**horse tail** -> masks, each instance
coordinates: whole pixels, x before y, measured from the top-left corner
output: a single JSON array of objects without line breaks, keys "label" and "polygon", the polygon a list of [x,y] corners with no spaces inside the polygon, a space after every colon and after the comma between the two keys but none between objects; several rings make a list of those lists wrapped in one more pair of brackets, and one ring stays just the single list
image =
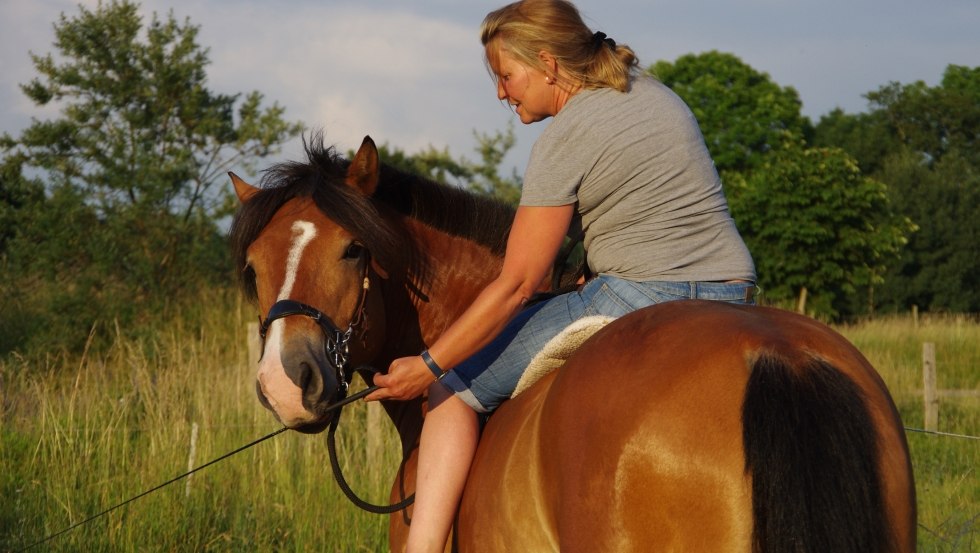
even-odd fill
[{"label": "horse tail", "polygon": [[759,357],[753,365],[742,408],[743,438],[746,472],[752,475],[753,553],[812,553],[833,551],[839,553],[880,553],[893,550],[889,524],[886,517],[878,459],[877,435],[862,392],[851,379],[824,360],[813,358],[796,368],[779,355],[767,354]]}]

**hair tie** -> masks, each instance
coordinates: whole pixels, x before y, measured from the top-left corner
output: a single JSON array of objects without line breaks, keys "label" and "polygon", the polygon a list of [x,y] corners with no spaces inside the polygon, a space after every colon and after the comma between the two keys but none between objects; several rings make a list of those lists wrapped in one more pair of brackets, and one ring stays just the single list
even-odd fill
[{"label": "hair tie", "polygon": [[595,50],[598,51],[602,46],[604,44],[614,51],[616,50],[616,42],[612,38],[608,38],[604,32],[599,31],[592,34],[592,39]]}]

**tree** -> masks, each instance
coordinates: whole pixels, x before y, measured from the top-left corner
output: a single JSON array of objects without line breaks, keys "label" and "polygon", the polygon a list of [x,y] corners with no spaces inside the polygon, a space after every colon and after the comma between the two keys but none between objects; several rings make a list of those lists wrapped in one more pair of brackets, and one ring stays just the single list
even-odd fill
[{"label": "tree", "polygon": [[510,177],[501,177],[500,172],[500,166],[507,153],[512,149],[516,142],[512,124],[509,124],[505,133],[497,132],[492,135],[474,132],[478,144],[476,149],[480,156],[480,162],[475,164],[468,164],[471,174],[475,177],[469,181],[469,188],[479,192],[485,192],[506,202],[516,206],[520,200],[522,180],[513,169]]},{"label": "tree", "polygon": [[941,83],[938,87],[930,87],[921,81],[906,85],[893,82],[867,95],[872,107],[883,112],[889,129],[903,145],[926,156],[926,162],[937,162],[949,153],[956,153],[974,161],[980,160],[980,154],[977,150],[980,139],[980,67],[973,68],[951,65],[945,70]]},{"label": "tree", "polygon": [[864,173],[868,175],[875,175],[879,171],[886,157],[899,148],[900,143],[896,136],[887,126],[884,114],[878,110],[869,113],[849,114],[838,108],[821,117],[815,128],[812,145],[816,147],[836,147],[847,151],[858,163]]},{"label": "tree", "polygon": [[756,261],[760,284],[767,299],[789,302],[809,291],[811,311],[833,317],[852,311],[851,300],[859,290],[868,290],[867,303],[873,303],[872,290],[882,282],[881,275],[907,240],[907,236],[914,228],[908,220],[893,213],[883,183],[863,176],[854,160],[839,148],[807,148],[801,143],[785,142],[779,150],[771,153],[757,170],[747,174],[732,174],[727,186],[737,191],[732,195],[731,210]]},{"label": "tree", "polygon": [[0,257],[6,252],[8,242],[15,237],[17,230],[25,218],[22,214],[44,198],[43,184],[37,181],[24,178],[22,174],[22,167],[24,160],[22,156],[11,156],[4,159],[0,167]]},{"label": "tree", "polygon": [[189,219],[196,213],[212,216],[222,203],[220,195],[211,193],[218,178],[223,183],[229,167],[247,164],[277,151],[278,145],[301,132],[302,126],[282,120],[283,109],[277,105],[262,109],[262,95],[256,91],[247,95],[235,111],[240,95],[214,94],[206,88],[207,51],[196,43],[198,28],[187,22],[179,24],[171,13],[164,21],[155,15],[141,40],[142,22],[135,5],[125,0],[100,5],[94,12],[80,6],[81,15],[71,19],[63,15],[55,28],[55,45],[66,62],[59,64],[51,54],[31,57],[40,76],[21,88],[38,106],[57,101],[64,105],[62,119],[33,123],[22,135],[19,144],[31,154],[32,163],[49,173],[53,183],[84,187],[104,213],[135,205]]},{"label": "tree", "polygon": [[[17,137],[2,136],[5,164],[10,160],[45,182],[45,199],[34,202],[30,222],[7,238],[4,262],[8,271],[4,285],[16,286],[23,296],[36,296],[34,305],[51,305],[50,317],[58,316],[57,310],[86,300],[95,306],[93,317],[126,319],[152,313],[205,284],[228,279],[227,249],[216,220],[227,213],[229,191],[225,172],[232,167],[246,167],[277,151],[282,143],[302,132],[302,125],[285,121],[283,108],[275,104],[265,108],[261,93],[218,95],[207,88],[208,52],[197,43],[198,28],[169,14],[165,19],[154,15],[145,30],[136,3],[114,0],[90,10],[82,6],[73,18],[63,14],[54,27],[57,56],[30,54],[38,76],[21,88],[39,107],[53,103],[61,109],[59,118],[34,122]],[[88,331],[87,308],[74,325]],[[23,182],[8,174],[4,180]]]},{"label": "tree", "polygon": [[977,285],[977,276],[980,271],[980,147],[980,69],[949,65],[939,86],[931,87],[920,81],[910,84],[890,83],[868,94],[870,113],[851,115],[836,111],[821,119],[816,127],[814,141],[818,144],[837,144],[856,156],[865,174],[887,184],[892,205],[920,228],[902,251],[901,261],[886,272],[877,299],[885,309],[906,310],[914,304],[928,310],[980,311],[980,289]]},{"label": "tree", "polygon": [[944,155],[937,163],[925,164],[920,153],[906,150],[886,157],[878,178],[889,183],[895,207],[921,227],[903,250],[900,262],[885,274],[886,279],[879,296],[882,307],[889,310],[904,311],[915,305],[929,311],[980,312],[980,167],[958,153]]},{"label": "tree", "polygon": [[768,74],[757,71],[732,54],[711,51],[702,54],[681,56],[675,62],[659,61],[647,70],[681,97],[689,106],[700,124],[707,146],[720,172],[749,170],[759,166],[767,153],[776,150],[787,140],[793,141],[810,133],[810,123],[801,113],[801,102],[797,92],[792,87],[781,87],[772,81]]}]

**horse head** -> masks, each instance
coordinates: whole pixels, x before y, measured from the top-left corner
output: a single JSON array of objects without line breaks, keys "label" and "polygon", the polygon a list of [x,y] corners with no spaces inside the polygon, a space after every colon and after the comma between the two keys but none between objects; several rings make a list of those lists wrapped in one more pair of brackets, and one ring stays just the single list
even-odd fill
[{"label": "horse head", "polygon": [[377,292],[371,294],[371,285],[387,275],[371,251],[371,242],[391,242],[391,237],[379,232],[360,232],[353,220],[363,218],[379,180],[380,166],[376,146],[368,136],[349,165],[326,152],[311,153],[311,164],[284,163],[270,171],[279,181],[275,187],[255,188],[234,174],[230,175],[241,206],[232,225],[232,238],[247,295],[253,296],[263,316],[260,329],[263,342],[256,383],[259,399],[285,426],[304,432],[320,432],[326,427],[332,415],[324,410],[344,391],[352,375],[351,368],[375,359],[385,336],[384,306]]}]

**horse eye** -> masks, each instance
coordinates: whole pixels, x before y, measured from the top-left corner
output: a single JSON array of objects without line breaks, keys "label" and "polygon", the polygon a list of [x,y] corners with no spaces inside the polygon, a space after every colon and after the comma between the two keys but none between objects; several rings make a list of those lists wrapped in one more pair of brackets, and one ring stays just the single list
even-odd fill
[{"label": "horse eye", "polygon": [[364,252],[365,248],[360,244],[355,242],[350,244],[345,252],[345,259],[359,259]]}]

